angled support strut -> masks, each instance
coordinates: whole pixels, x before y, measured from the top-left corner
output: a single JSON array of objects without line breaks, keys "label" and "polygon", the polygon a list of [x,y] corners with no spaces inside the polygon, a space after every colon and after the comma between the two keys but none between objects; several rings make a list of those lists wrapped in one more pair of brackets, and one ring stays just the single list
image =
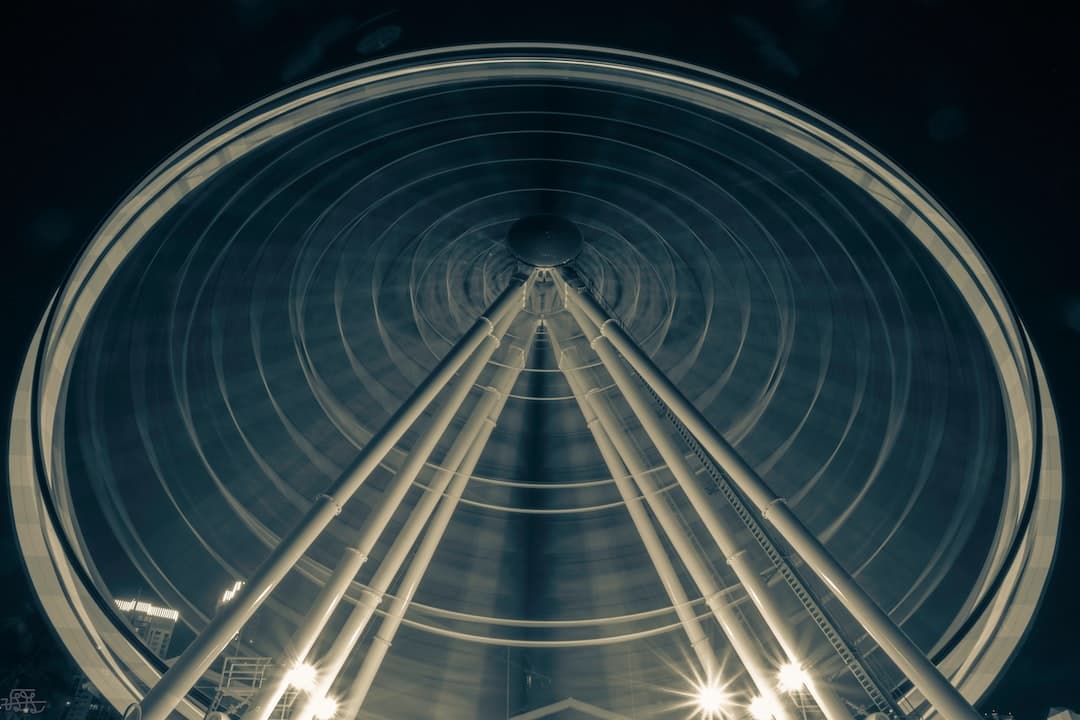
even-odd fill
[{"label": "angled support strut", "polygon": [[589,392],[593,389],[575,366],[572,348],[563,348],[554,332],[550,329],[548,335],[560,369],[567,381],[613,479],[621,498],[664,587],[687,636],[689,642],[702,667],[702,676],[706,685],[715,681],[720,668],[716,655],[699,621],[691,607],[685,590],[648,514],[635,482],[588,400]]},{"label": "angled support strut", "polygon": [[[425,520],[430,519],[426,532],[397,590],[397,594],[374,636],[355,677],[347,690],[338,714],[343,720],[355,720],[408,608],[458,505],[460,499],[492,434],[511,391],[526,363],[532,335],[524,346],[511,348],[519,355],[519,364],[503,366],[499,369],[486,401],[476,408],[469,422],[477,424],[477,430],[472,435],[471,444],[452,480],[448,475],[445,482],[440,483],[441,491],[429,493],[424,508]],[[305,720],[303,715],[293,720]],[[433,509],[439,500],[438,509]]]},{"label": "angled support strut", "polygon": [[793,549],[830,588],[840,602],[864,628],[884,652],[947,720],[978,720],[981,716],[915,644],[869,596],[762,479],[638,346],[623,328],[587,293],[579,291],[569,280],[565,271],[555,267],[552,272],[562,281],[568,305],[578,310],[598,329],[598,334],[610,344],[651,388],[741,491]]},{"label": "angled support strut", "polygon": [[383,427],[369,441],[342,475],[312,506],[297,525],[272,551],[239,592],[191,643],[137,705],[127,710],[130,715],[139,714],[143,720],[165,720],[179,702],[330,523],[345,504],[446,385],[476,351],[507,313],[522,304],[522,288],[529,277],[515,274],[510,284],[437,365]]},{"label": "angled support strut", "polygon": [[[666,425],[653,411],[652,405],[643,390],[619,361],[618,357],[598,331],[576,305],[570,304],[568,309],[591,343],[628,404],[700,518],[706,530],[718,547],[790,663],[802,665],[797,653],[798,642],[793,628],[755,568],[749,566],[747,553],[743,551],[735,535],[723,520],[696,480],[695,475]],[[828,720],[851,720],[851,715],[839,697],[828,687],[811,676],[807,684],[808,690]],[[609,422],[617,422],[608,412]],[[770,692],[775,683],[769,681]]]},{"label": "angled support strut", "polygon": [[[746,670],[755,689],[772,709],[776,720],[791,720],[791,710],[776,691],[773,672],[762,648],[724,596],[713,574],[689,534],[665,499],[660,497],[656,482],[646,469],[640,454],[629,435],[605,399],[595,392],[591,392],[586,398],[604,433],[610,441],[649,504],[658,523],[663,530],[701,593],[737,657]],[[584,317],[574,316],[588,339],[593,339],[595,332]],[[624,393],[634,388],[624,387],[616,375],[618,368],[610,368],[603,355],[600,356],[618,386]],[[658,438],[649,437],[656,444]]]},{"label": "angled support strut", "polygon": [[[503,336],[519,313],[515,309],[502,317],[465,365],[423,436],[412,449],[383,495],[382,501],[365,523],[360,539],[345,555],[293,637],[286,652],[262,690],[253,700],[244,720],[267,720],[287,688],[287,670],[290,665],[304,661],[355,577],[370,555],[376,543],[395,513],[489,361]],[[333,649],[319,666],[319,677],[326,685],[296,699],[297,706],[309,707],[311,697],[321,697],[339,671],[339,661],[343,663],[350,647],[342,649],[348,641],[350,624],[338,636]],[[465,428],[442,463],[452,472],[460,461],[471,441],[467,434],[476,430]],[[379,574],[364,595],[363,605],[377,606],[383,590],[375,589],[384,578]],[[389,566],[385,560],[379,568],[383,576]],[[293,712],[294,720],[304,717],[303,712]],[[410,543],[397,552],[407,553]],[[354,624],[360,620],[350,618],[349,623]]]}]

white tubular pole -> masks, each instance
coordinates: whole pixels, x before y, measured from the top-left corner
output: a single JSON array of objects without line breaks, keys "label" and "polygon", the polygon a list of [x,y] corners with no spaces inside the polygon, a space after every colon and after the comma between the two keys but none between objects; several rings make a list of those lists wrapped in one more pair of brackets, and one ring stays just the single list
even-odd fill
[{"label": "white tubular pole", "polygon": [[342,558],[300,624],[278,662],[271,669],[261,689],[252,699],[248,709],[243,716],[243,720],[267,720],[288,688],[287,674],[291,666],[304,660],[338,604],[366,560],[366,555],[354,547],[346,548]]},{"label": "white tubular pole", "polygon": [[[748,565],[746,553],[742,551],[736,538],[710,502],[685,458],[684,451],[676,443],[668,427],[655,412],[647,396],[623,365],[610,345],[576,306],[570,306],[569,310],[584,332],[628,404],[702,521],[705,528],[718,547],[781,647],[790,662],[803,665],[797,652],[798,644],[794,631],[758,573]],[[806,686],[828,720],[851,720],[851,716],[838,696],[826,686],[811,682]]]},{"label": "white tubular pole", "polygon": [[551,271],[563,281],[568,306],[578,308],[598,329],[599,333],[626,361],[672,412],[739,489],[792,548],[828,586],[840,602],[861,625],[885,653],[947,720],[980,720],[981,716],[915,644],[869,596],[792,512],[784,500],[776,495],[750,466],[609,315],[594,298],[569,284],[564,273],[556,267]]},{"label": "white tubular pole", "polygon": [[[626,507],[632,522],[640,537],[663,585],[703,670],[703,682],[709,686],[718,679],[719,663],[698,619],[689,604],[689,599],[638,493],[637,489],[616,449],[602,427],[586,396],[591,389],[574,366],[570,349],[561,348],[557,338],[549,326],[548,335],[560,369],[567,381]],[[570,356],[569,366],[564,364]]]},{"label": "white tubular pole", "polygon": [[[481,432],[492,410],[499,401],[499,388],[520,373],[520,367],[500,367],[495,378],[496,386],[486,388],[488,393],[473,410],[448,453],[431,486],[414,507],[405,524],[372,578],[323,657],[313,664],[318,672],[316,686],[309,692],[302,693],[295,702],[291,720],[310,720],[314,709],[314,703],[329,692],[382,599],[384,594],[397,574],[436,506]],[[524,355],[525,350],[515,347],[510,349]],[[405,487],[406,492],[415,478],[415,473]],[[396,498],[395,510],[401,499]]]},{"label": "white tubular pole", "polygon": [[658,495],[656,483],[645,467],[636,448],[619,421],[602,397],[593,391],[587,397],[604,430],[616,448],[647,501],[653,513],[694,582],[698,587],[736,655],[745,668],[759,695],[766,699],[775,710],[775,720],[792,720],[790,710],[775,691],[775,673],[771,671],[770,664],[753,636],[726,600],[708,568],[698,553],[685,529],[664,498]]},{"label": "white tubular pole", "polygon": [[[517,312],[510,312],[499,321],[493,333],[486,338],[463,369],[444,405],[419,443],[412,449],[391,483],[377,509],[365,523],[361,537],[353,548],[349,549],[291,639],[281,661],[277,664],[261,690],[252,701],[244,720],[267,720],[287,688],[287,671],[291,664],[304,661],[355,577],[366,561],[371,551],[455,415],[481,374],[498,343],[496,338],[501,336],[516,316]],[[451,474],[470,445],[471,439],[467,434],[474,431],[466,428],[459,436],[444,462]],[[295,701],[306,707],[303,694]],[[401,553],[407,553],[411,541]]]},{"label": "white tubular pole", "polygon": [[526,362],[528,353],[527,348],[521,351],[521,364],[516,367],[507,367],[497,386],[491,389],[497,399],[486,418],[485,422],[447,491],[398,588],[397,594],[372,641],[355,678],[339,708],[337,716],[341,720],[351,720],[357,716],[375,677],[422,579],[447,528],[460,499],[491,436],[511,390]]},{"label": "white tubular pole", "polygon": [[[453,389],[420,442],[412,449],[387,490],[377,510],[365,523],[361,537],[354,547],[350,548],[294,634],[282,658],[251,703],[243,720],[267,720],[287,688],[287,671],[291,664],[304,661],[352,582],[437,444],[486,366],[503,335],[517,315],[517,311],[509,312],[497,323],[493,333],[486,337],[454,383]],[[462,431],[444,460],[446,483],[471,444],[471,433],[479,432],[482,413],[476,422]],[[401,556],[397,566],[392,566],[395,573],[416,535],[398,552]],[[393,557],[400,543],[395,543],[388,560]],[[419,522],[421,527],[426,520],[426,514]],[[377,575],[373,586],[382,578]],[[330,676],[326,689],[333,680]],[[387,565],[385,560],[379,571]],[[393,574],[385,582],[392,580]]]},{"label": "white tubular pole", "polygon": [[806,689],[823,713],[827,720],[852,720],[852,716],[846,705],[824,679],[817,676],[813,670],[805,665],[798,652],[799,644],[793,625],[788,622],[782,610],[777,604],[760,574],[748,563],[746,550],[742,550],[728,556],[728,563],[768,626],[779,642],[790,663],[798,665],[805,673]]},{"label": "white tubular pole", "polygon": [[520,308],[523,301],[522,288],[529,277],[515,274],[510,284],[437,365],[383,427],[368,442],[351,465],[333,485],[319,497],[297,525],[274,549],[237,594],[192,642],[140,701],[128,711],[144,720],[165,720],[190,689],[327,526],[408,429],[494,329],[496,324],[515,306]]}]

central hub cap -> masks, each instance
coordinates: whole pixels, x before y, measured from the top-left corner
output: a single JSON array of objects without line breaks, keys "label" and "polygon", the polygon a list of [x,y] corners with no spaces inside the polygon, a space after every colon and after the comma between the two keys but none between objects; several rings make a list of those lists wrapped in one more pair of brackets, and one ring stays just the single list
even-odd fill
[{"label": "central hub cap", "polygon": [[535,267],[554,267],[564,265],[577,257],[583,248],[584,244],[582,233],[573,222],[556,215],[534,215],[521,218],[512,225],[507,234],[506,243],[511,253],[522,262]]}]

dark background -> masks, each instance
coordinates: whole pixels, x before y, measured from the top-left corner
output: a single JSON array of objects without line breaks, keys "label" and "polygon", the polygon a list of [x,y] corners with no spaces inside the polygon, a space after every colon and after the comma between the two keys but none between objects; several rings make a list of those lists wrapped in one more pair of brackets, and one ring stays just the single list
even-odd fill
[{"label": "dark background", "polygon": [[[601,44],[666,55],[715,68],[787,95],[840,123],[896,161],[952,212],[986,256],[1031,334],[1046,367],[1062,423],[1066,468],[1080,466],[1080,297],[1075,206],[1066,203],[1076,190],[1076,36],[1066,11],[1032,6],[934,1],[902,3],[799,0],[783,4],[739,3],[679,7],[673,4],[522,3],[320,3],[289,0],[192,2],[35,3],[5,10],[3,121],[7,254],[0,272],[0,302],[7,327],[0,357],[0,408],[10,408],[18,364],[49,297],[86,239],[132,186],[170,152],[230,112],[297,80],[376,55],[468,41],[547,40]],[[1018,720],[1042,719],[1051,705],[1080,706],[1080,627],[1075,606],[1080,558],[1076,483],[1067,480],[1065,529],[1054,575],[1032,633],[981,710],[1014,711]],[[36,687],[39,697],[62,706],[73,667],[36,607],[16,553],[5,491],[0,534],[0,696],[13,687]]]}]

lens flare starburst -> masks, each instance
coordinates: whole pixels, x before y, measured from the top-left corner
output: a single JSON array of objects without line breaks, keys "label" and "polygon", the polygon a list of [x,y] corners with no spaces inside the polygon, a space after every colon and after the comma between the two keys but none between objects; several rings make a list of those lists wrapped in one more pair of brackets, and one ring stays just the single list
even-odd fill
[{"label": "lens flare starburst", "polygon": [[805,669],[798,663],[786,663],[779,668],[778,677],[778,686],[781,691],[788,693],[796,692],[801,690],[807,686],[809,681],[809,676]]},{"label": "lens flare starburst", "polygon": [[724,717],[731,706],[731,697],[723,687],[715,685],[704,685],[697,689],[696,699],[698,714],[704,720],[718,720]]},{"label": "lens flare starburst", "polygon": [[313,715],[316,720],[331,720],[337,712],[338,706],[337,701],[328,696],[324,696],[313,702]]},{"label": "lens flare starburst", "polygon": [[304,691],[310,691],[314,689],[316,682],[316,670],[312,665],[300,662],[292,666],[286,674],[286,682],[291,686]]}]

